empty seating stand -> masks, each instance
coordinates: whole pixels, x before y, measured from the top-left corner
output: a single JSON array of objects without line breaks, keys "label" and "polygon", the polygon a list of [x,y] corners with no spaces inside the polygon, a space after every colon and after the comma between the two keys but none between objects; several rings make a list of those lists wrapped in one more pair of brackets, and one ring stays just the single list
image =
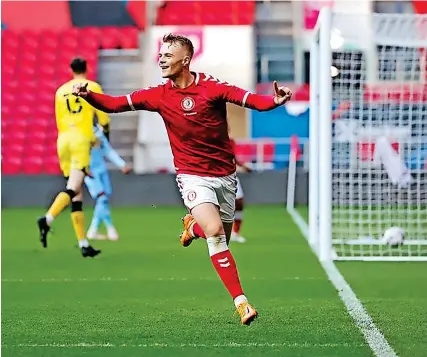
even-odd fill
[{"label": "empty seating stand", "polygon": [[254,23],[255,13],[255,1],[221,1],[220,3],[213,1],[164,1],[162,6],[158,7],[157,18],[157,25],[250,25]]},{"label": "empty seating stand", "polygon": [[56,126],[54,108],[54,96],[58,87],[72,78],[69,66],[71,59],[76,56],[83,56],[88,61],[89,79],[96,80],[98,67],[98,49],[133,49],[138,48],[138,29],[133,27],[109,27],[101,28],[90,27],[86,28],[71,28],[60,32],[48,30],[42,31],[26,31],[18,33],[11,30],[3,30],[1,43],[2,49],[2,91],[1,95],[2,103],[1,113],[2,137],[2,174],[60,174],[56,150]]}]

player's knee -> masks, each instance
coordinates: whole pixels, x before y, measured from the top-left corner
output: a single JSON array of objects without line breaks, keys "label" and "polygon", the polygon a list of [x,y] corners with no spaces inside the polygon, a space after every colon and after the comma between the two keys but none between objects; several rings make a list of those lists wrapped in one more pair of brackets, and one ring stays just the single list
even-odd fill
[{"label": "player's knee", "polygon": [[70,189],[67,188],[64,192],[68,195],[69,195],[70,199],[72,200],[77,194],[78,193],[74,190]]},{"label": "player's knee", "polygon": [[215,221],[207,223],[203,228],[203,232],[204,231],[206,236],[208,237],[224,235],[224,229],[221,221],[217,222],[213,222]]},{"label": "player's knee", "polygon": [[83,202],[81,201],[73,201],[71,205],[71,211],[74,212],[78,212],[83,211]]}]

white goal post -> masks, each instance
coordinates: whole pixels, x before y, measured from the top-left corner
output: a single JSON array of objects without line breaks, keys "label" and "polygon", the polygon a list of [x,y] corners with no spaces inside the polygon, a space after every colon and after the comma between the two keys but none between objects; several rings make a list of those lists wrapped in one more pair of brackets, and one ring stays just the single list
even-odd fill
[{"label": "white goal post", "polygon": [[[335,13],[329,8],[323,8],[313,35],[310,53],[310,91],[309,241],[316,250],[321,260],[427,261],[427,27],[427,16],[404,14],[351,14]],[[384,231],[394,226],[401,227],[405,233],[403,245],[392,246],[385,241],[383,235]]]}]

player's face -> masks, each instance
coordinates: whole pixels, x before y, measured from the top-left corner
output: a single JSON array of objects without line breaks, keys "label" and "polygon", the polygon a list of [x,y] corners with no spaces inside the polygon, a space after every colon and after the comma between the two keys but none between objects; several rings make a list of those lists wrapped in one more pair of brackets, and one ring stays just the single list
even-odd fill
[{"label": "player's face", "polygon": [[188,67],[190,59],[185,48],[179,44],[163,43],[159,52],[159,56],[158,63],[161,69],[161,73],[163,78],[175,78],[180,75],[185,67]]}]

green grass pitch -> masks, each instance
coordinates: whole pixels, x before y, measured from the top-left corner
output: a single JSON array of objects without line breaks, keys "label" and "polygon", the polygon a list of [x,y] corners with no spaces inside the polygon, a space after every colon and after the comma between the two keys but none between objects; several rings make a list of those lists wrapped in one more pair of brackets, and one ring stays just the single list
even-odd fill
[{"label": "green grass pitch", "polygon": [[[177,237],[181,229],[180,218],[185,211],[178,208],[145,208],[113,209],[113,217],[121,237],[119,242],[93,242],[94,246],[102,248],[103,253],[95,259],[82,259],[76,245],[68,211],[56,220],[54,234],[50,237],[48,249],[43,249],[38,241],[35,220],[43,209],[2,209],[2,357],[30,357],[97,356],[101,357],[160,356],[180,357],[217,356],[281,356],[373,356],[371,351],[350,318],[336,292],[292,220],[281,206],[256,206],[247,208],[242,234],[249,240],[245,245],[231,244],[238,266],[245,292],[261,315],[250,327],[241,326],[237,316],[233,317],[233,303],[212,268],[204,241],[197,241],[187,248],[181,247]],[[372,263],[342,262],[337,265],[376,323],[399,356],[426,356],[427,347],[427,265],[423,263]],[[92,215],[87,211],[87,222]]]}]

